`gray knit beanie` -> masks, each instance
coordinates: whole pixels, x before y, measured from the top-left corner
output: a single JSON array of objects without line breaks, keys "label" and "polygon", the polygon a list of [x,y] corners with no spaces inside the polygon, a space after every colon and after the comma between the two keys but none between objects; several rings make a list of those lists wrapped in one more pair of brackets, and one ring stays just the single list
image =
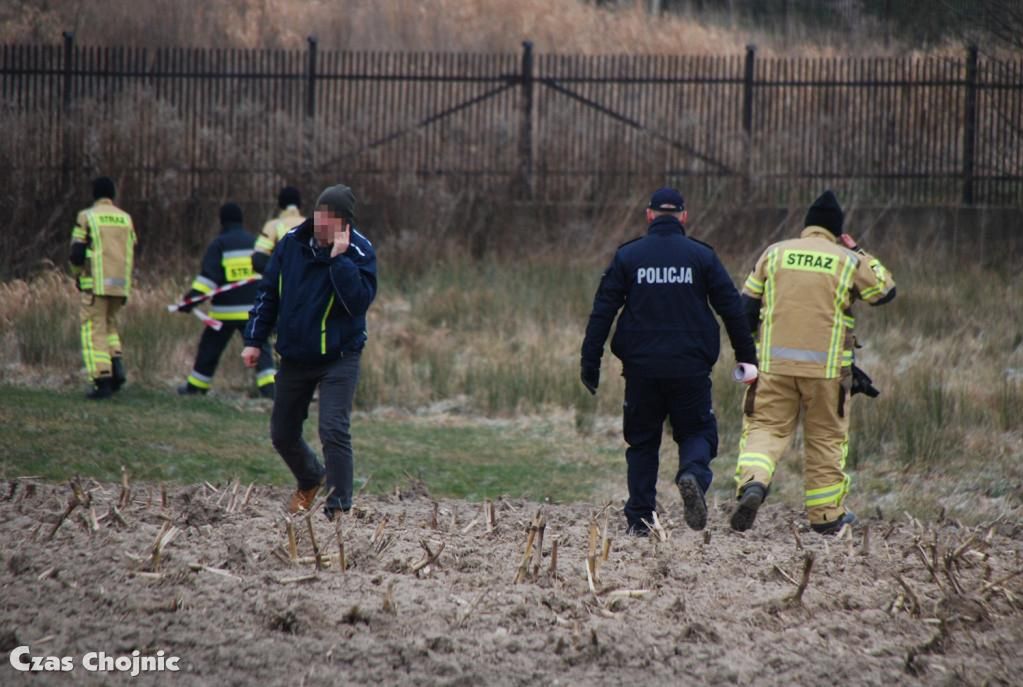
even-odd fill
[{"label": "gray knit beanie", "polygon": [[320,194],[316,202],[316,208],[326,207],[336,216],[355,221],[355,211],[356,199],[351,188],[342,184],[338,184],[327,188]]}]

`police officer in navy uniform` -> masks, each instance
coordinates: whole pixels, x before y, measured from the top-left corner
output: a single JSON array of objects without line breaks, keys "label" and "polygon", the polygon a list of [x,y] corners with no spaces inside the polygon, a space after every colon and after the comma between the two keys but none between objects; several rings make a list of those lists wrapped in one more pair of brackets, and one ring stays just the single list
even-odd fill
[{"label": "police officer in navy uniform", "polygon": [[718,448],[717,426],[712,407],[710,373],[719,356],[720,331],[711,309],[723,320],[737,361],[756,365],[756,350],[738,291],[712,248],[685,235],[686,213],[683,196],[675,189],[663,188],[655,192],[646,211],[648,234],[620,246],[601,279],[581,349],[581,379],[586,389],[595,394],[598,386],[603,348],[616,314],[622,310],[610,348],[621,361],[626,382],[623,429],[628,448],[626,452],[629,498],[624,509],[630,534],[646,535],[656,506],[656,484],[664,419],[669,417],[679,454],[679,467],[675,481],[683,500],[686,524],[695,531],[705,528],[707,515],[705,494],[712,481],[710,463]]}]

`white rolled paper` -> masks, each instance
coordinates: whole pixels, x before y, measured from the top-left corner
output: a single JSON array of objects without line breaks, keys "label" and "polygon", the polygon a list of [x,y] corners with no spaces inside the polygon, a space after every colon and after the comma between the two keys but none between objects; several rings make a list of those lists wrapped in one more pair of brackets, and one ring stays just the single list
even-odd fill
[{"label": "white rolled paper", "polygon": [[738,363],[733,371],[733,378],[736,382],[740,382],[746,384],[750,384],[758,378],[758,370],[755,365],[744,363]]}]

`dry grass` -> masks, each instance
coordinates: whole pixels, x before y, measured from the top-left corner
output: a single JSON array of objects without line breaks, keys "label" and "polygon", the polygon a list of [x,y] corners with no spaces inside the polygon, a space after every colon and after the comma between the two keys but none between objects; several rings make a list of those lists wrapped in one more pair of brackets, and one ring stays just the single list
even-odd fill
[{"label": "dry grass", "polygon": [[[849,465],[855,472],[857,506],[904,508],[932,516],[944,510],[952,517],[996,516],[1014,512],[1023,499],[1020,439],[1023,434],[1023,333],[1018,319],[1006,315],[1017,310],[1023,284],[1019,270],[962,265],[933,253],[926,261],[907,251],[894,247],[879,251],[898,277],[900,295],[893,304],[879,309],[858,307],[859,362],[883,392],[877,400],[856,397]],[[407,411],[492,417],[553,416],[573,424],[581,436],[617,436],[623,386],[618,363],[607,354],[599,396],[593,400],[578,383],[578,349],[603,259],[478,262],[457,258],[404,274],[389,270],[370,318],[370,341],[364,356],[357,406],[362,409],[397,408]],[[14,352],[0,376],[0,381],[67,387],[84,381],[71,373],[78,368],[74,289],[66,279],[51,273],[30,282],[12,282],[0,287],[0,311],[5,349]],[[163,306],[179,294],[186,279],[143,285],[125,312],[126,361],[133,381],[169,390],[189,369],[200,326],[191,318],[166,313]],[[721,432],[717,495],[726,500],[740,421],[740,388],[727,380],[728,346],[714,375],[716,408]],[[218,394],[254,394],[252,376],[238,363],[238,343],[227,351],[214,387]],[[782,462],[776,494],[797,506],[801,496],[801,454],[796,449]],[[743,260],[726,260],[736,275]],[[665,457],[672,454],[672,445],[665,441]]]},{"label": "dry grass", "polygon": [[644,11],[645,2],[592,4],[581,0],[418,0],[414,2],[379,2],[375,0],[223,0],[213,3],[196,0],[150,0],[141,2],[85,0],[73,3],[48,3],[24,0],[0,17],[0,42],[58,41],[62,31],[73,30],[82,44],[101,45],[138,41],[151,46],[165,45],[302,48],[308,35],[317,34],[323,47],[357,50],[465,50],[485,52],[517,51],[522,40],[532,40],[542,51],[586,54],[631,53],[716,55],[741,51],[747,43],[755,43],[767,54],[805,54],[828,56],[855,51],[894,53],[901,46],[883,47],[878,21],[856,17],[854,33],[803,27],[794,21],[786,36],[778,35],[776,21],[768,28],[738,27],[733,19],[717,14],[651,16]]},{"label": "dry grass", "polygon": [[[858,361],[883,392],[877,400],[855,397],[850,464],[855,473],[854,507],[877,507],[976,520],[1017,512],[1023,500],[1023,450],[1023,329],[1016,313],[1023,294],[1023,274],[1011,265],[981,266],[965,244],[959,252],[941,249],[949,243],[914,226],[911,233],[892,229],[886,236],[912,236],[919,243],[903,246],[890,237],[877,251],[897,276],[899,297],[884,308],[857,307]],[[476,418],[547,416],[574,426],[583,441],[620,437],[619,418],[623,386],[618,363],[607,354],[599,396],[591,398],[578,382],[578,352],[595,285],[615,241],[596,238],[632,223],[610,214],[598,233],[589,225],[576,238],[572,227],[536,227],[544,250],[528,258],[474,259],[464,251],[433,255],[414,242],[404,254],[381,249],[381,292],[370,313],[370,340],[364,355],[357,407],[363,410],[394,408],[407,412]],[[69,279],[50,269],[32,280],[0,283],[0,344],[6,352],[0,382],[70,388],[85,384],[78,352],[77,294]],[[186,288],[192,267],[188,261],[173,279],[143,272],[138,289],[122,317],[130,381],[170,392],[190,368],[201,325],[191,317],[167,314],[164,308]],[[731,358],[728,346],[714,375],[715,403],[721,434],[716,496],[728,500],[740,420],[740,388],[726,379]],[[214,391],[231,397],[256,393],[251,375],[239,362],[239,341],[225,352]],[[794,449],[781,465],[775,494],[795,507],[801,502],[801,453]],[[729,242],[716,233],[711,240],[722,246],[743,246],[746,253],[724,258],[737,281],[762,245],[731,233]],[[670,485],[672,443],[664,442],[665,484]]]}]

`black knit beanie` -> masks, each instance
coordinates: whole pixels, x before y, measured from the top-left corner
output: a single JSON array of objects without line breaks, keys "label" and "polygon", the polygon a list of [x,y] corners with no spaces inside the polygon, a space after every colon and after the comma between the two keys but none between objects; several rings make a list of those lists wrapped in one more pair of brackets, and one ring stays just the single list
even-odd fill
[{"label": "black knit beanie", "polygon": [[352,189],[341,184],[326,188],[317,199],[316,206],[317,209],[325,207],[330,210],[333,215],[337,217],[341,217],[355,221],[355,210],[356,200]]},{"label": "black knit beanie", "polygon": [[113,180],[108,177],[102,176],[93,180],[92,188],[93,198],[96,200],[103,198],[114,200],[116,193],[116,189]]},{"label": "black knit beanie", "polygon": [[810,208],[805,219],[804,226],[820,226],[829,230],[836,236],[841,235],[844,221],[844,213],[834,193],[829,189],[819,196]]},{"label": "black knit beanie", "polygon": [[241,207],[232,201],[221,206],[219,213],[219,218],[222,228],[232,224],[239,224],[243,222],[243,213]]},{"label": "black knit beanie", "polygon": [[278,196],[278,205],[280,209],[284,209],[292,205],[297,206],[301,206],[301,196],[299,191],[297,188],[290,186],[286,186],[281,189]]}]

